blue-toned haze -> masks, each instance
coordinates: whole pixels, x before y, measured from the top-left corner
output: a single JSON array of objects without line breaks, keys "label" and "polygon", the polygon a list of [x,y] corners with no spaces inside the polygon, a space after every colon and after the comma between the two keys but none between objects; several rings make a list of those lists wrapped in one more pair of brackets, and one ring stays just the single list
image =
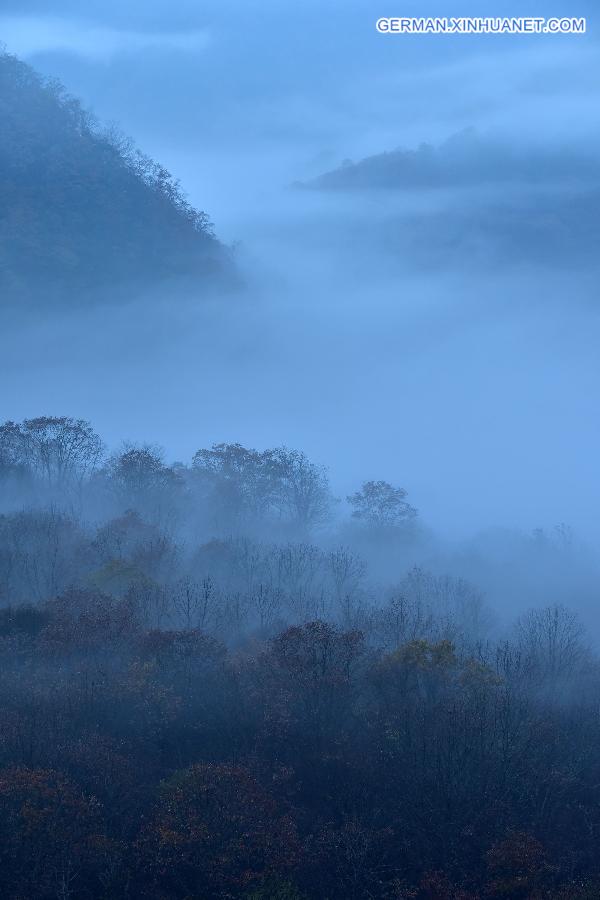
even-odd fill
[{"label": "blue-toned haze", "polygon": [[[457,539],[494,525],[527,529],[566,521],[590,541],[600,540],[596,513],[600,506],[598,394],[600,390],[598,268],[600,74],[596,9],[593,3],[536,3],[527,15],[588,15],[586,36],[381,36],[374,29],[378,15],[522,15],[519,3],[442,3],[322,2],[165,2],[35,2],[3,0],[0,35],[8,48],[46,75],[56,76],[103,121],[112,121],[180,178],[193,204],[208,212],[222,241],[234,244],[246,287],[240,294],[195,302],[166,293],[132,295],[130,304],[73,313],[56,309],[50,319],[12,320],[0,336],[3,419],[48,412],[89,417],[108,442],[148,439],[165,443],[169,458],[189,458],[196,448],[221,440],[238,440],[250,446],[295,445],[331,468],[334,488],[343,496],[364,478],[384,478],[403,485],[429,525]],[[400,148],[415,151],[425,142],[417,186],[408,186],[402,159],[383,174],[372,160],[374,182],[352,183],[350,163]],[[344,165],[335,191],[313,180]]]}]

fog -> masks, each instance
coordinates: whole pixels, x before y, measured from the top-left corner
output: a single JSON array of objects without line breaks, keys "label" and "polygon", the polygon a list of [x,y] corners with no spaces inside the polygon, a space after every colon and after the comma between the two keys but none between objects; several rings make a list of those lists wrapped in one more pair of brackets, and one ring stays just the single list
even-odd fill
[{"label": "fog", "polygon": [[[408,2],[397,10],[369,0],[305,0],[295,6],[272,0],[24,0],[1,0],[0,45],[0,808],[0,897],[37,900],[191,900],[478,900],[489,898],[584,900],[600,897],[600,808],[599,421],[600,66],[594,3],[535,2],[533,15],[588,16],[586,35],[399,36],[376,33],[378,16],[481,15],[481,3]],[[497,0],[493,15],[522,15],[516,0]]]},{"label": "fog", "polygon": [[[90,419],[110,447],[123,440],[160,442],[171,460],[188,460],[198,447],[233,440],[252,447],[292,445],[329,469],[334,492],[342,498],[363,480],[382,478],[405,487],[428,527],[445,539],[458,542],[496,526],[526,532],[567,522],[583,542],[597,544],[600,483],[595,475],[600,443],[594,403],[599,384],[595,241],[598,68],[594,30],[584,37],[390,38],[375,33],[373,4],[308,3],[291,10],[274,3],[156,3],[87,5],[85,11],[68,2],[3,4],[0,28],[8,48],[46,74],[56,76],[104,122],[113,122],[180,179],[193,205],[209,212],[218,238],[233,247],[242,285],[227,292],[181,290],[172,284],[97,303],[84,296],[42,313],[9,313],[0,338],[4,418],[20,419],[49,411]],[[507,184],[477,181],[411,189],[320,190],[313,180],[348,160],[428,143],[440,151],[466,128],[475,136],[465,155],[497,172],[498,148],[512,148]],[[443,4],[409,4],[406,14],[449,14]],[[501,3],[495,14],[515,14],[515,4]],[[546,3],[542,14],[563,13],[558,4]],[[585,15],[589,3],[568,12]]]}]

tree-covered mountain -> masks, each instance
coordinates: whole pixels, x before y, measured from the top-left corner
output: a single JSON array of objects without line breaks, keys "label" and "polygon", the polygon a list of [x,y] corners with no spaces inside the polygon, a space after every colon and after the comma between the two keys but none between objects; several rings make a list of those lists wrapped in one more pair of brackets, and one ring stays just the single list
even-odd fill
[{"label": "tree-covered mountain", "polygon": [[59,294],[106,285],[141,283],[182,276],[204,279],[224,272],[228,267],[226,251],[213,235],[207,215],[194,209],[186,200],[177,182],[166,169],[136,149],[129,140],[103,129],[58,82],[40,76],[33,69],[8,53],[0,53],[0,289],[6,302],[18,297]]},{"label": "tree-covered mountain", "polygon": [[353,220],[353,239],[398,261],[404,273],[408,268],[435,269],[440,267],[540,265],[556,267],[597,266],[600,235],[600,160],[595,142],[581,148],[565,139],[565,144],[528,143],[481,135],[467,129],[437,146],[422,144],[416,149],[398,149],[344,164],[297,187],[327,195],[333,206],[343,194],[346,222]]},{"label": "tree-covered mountain", "polygon": [[529,190],[543,184],[570,186],[600,184],[600,165],[594,147],[584,151],[568,147],[520,146],[515,143],[479,136],[470,128],[451,137],[438,146],[423,143],[415,150],[402,148],[369,156],[357,162],[347,160],[338,168],[324,173],[309,183],[310,187],[328,190],[394,190],[479,187],[512,184],[525,184]]}]

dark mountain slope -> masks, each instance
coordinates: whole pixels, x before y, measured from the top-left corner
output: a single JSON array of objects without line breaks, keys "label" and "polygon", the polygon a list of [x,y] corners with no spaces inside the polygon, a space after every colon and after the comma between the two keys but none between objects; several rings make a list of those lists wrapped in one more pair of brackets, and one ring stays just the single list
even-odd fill
[{"label": "dark mountain slope", "polygon": [[206,215],[191,208],[174,178],[163,168],[133,148],[129,142],[101,130],[91,116],[58,83],[41,77],[27,65],[7,54],[0,54],[0,289],[6,302],[15,297],[58,294],[68,295],[70,291],[120,284],[143,283],[183,276],[203,280],[228,271],[227,251],[213,236]]}]

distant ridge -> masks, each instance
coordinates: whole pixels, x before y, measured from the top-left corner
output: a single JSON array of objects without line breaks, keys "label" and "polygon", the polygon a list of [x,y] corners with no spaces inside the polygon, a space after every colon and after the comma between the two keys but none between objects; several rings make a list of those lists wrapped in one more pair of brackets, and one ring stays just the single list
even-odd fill
[{"label": "distant ridge", "polygon": [[214,236],[207,215],[192,208],[170,173],[120,136],[100,128],[91,115],[56,81],[44,78],[16,57],[0,51],[0,291],[3,304],[14,298],[59,296],[67,298],[78,290],[130,284],[155,283],[165,279],[191,278],[194,284],[225,276],[232,270],[227,250]]},{"label": "distant ridge", "polygon": [[[356,224],[354,239],[378,251],[384,250],[406,270],[410,267],[425,268],[460,265],[541,265],[554,268],[589,266],[598,269],[600,238],[600,158],[597,141],[556,143],[477,134],[473,129],[460,132],[436,147],[424,144],[414,150],[396,150],[367,157],[355,163],[348,160],[337,168],[295,187],[334,196],[334,205],[339,196],[352,197]],[[371,201],[385,199],[378,214]]]},{"label": "distant ridge", "polygon": [[515,144],[480,137],[470,128],[453,136],[437,147],[422,143],[416,150],[399,149],[370,156],[356,162],[347,161],[336,169],[324,173],[301,186],[325,190],[399,190],[468,187],[523,182],[530,188],[540,184],[574,183],[578,181],[600,181],[600,164],[594,147],[585,152],[576,152],[569,148],[521,147]]}]

